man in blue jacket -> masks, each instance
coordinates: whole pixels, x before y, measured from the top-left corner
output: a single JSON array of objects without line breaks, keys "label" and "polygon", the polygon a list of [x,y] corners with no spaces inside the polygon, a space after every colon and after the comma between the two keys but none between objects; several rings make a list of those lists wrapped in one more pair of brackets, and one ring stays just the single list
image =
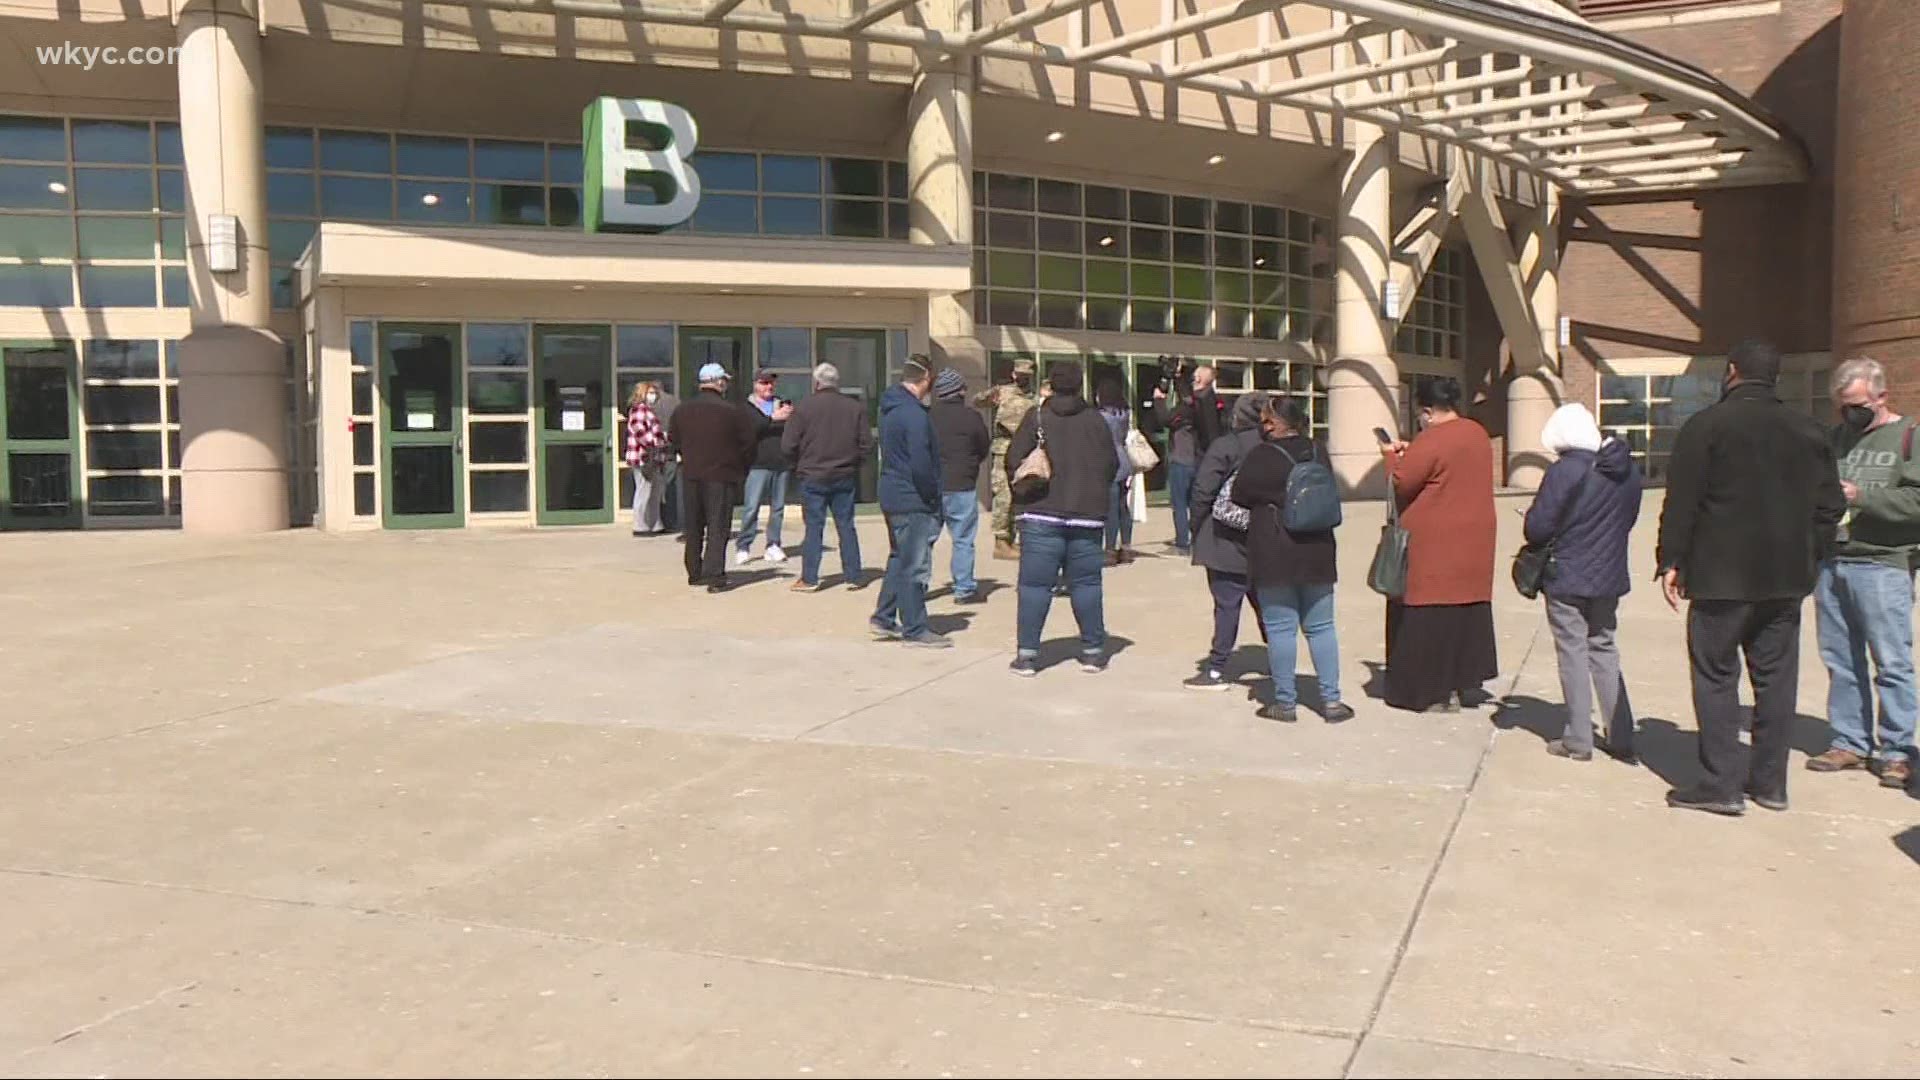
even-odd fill
[{"label": "man in blue jacket", "polygon": [[883,585],[870,625],[877,640],[898,640],[919,647],[948,648],[953,642],[929,629],[926,600],[931,575],[932,547],[940,524],[941,472],[937,439],[927,406],[934,377],[927,357],[915,353],[903,366],[901,381],[884,392],[880,400],[879,448],[882,462],[877,494],[889,530],[890,548]]}]

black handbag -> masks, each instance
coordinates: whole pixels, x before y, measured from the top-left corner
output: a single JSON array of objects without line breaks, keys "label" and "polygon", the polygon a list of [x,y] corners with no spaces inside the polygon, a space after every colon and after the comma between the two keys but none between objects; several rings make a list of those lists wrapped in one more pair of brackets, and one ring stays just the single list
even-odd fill
[{"label": "black handbag", "polygon": [[1393,600],[1405,596],[1408,580],[1410,533],[1400,526],[1397,499],[1390,485],[1387,497],[1388,515],[1368,573],[1367,584],[1374,591]]},{"label": "black handbag", "polygon": [[1564,505],[1551,537],[1541,545],[1524,545],[1514,558],[1511,574],[1515,589],[1527,600],[1535,599],[1550,581],[1555,567],[1555,553],[1558,541],[1570,521],[1574,507],[1594,472],[1597,459],[1597,453]]}]

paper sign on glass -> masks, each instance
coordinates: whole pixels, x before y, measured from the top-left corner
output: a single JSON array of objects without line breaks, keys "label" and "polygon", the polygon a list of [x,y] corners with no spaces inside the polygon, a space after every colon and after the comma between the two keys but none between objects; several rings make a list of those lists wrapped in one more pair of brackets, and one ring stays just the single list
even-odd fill
[{"label": "paper sign on glass", "polygon": [[576,410],[565,410],[562,414],[562,431],[577,432],[586,430],[586,417],[584,411]]}]

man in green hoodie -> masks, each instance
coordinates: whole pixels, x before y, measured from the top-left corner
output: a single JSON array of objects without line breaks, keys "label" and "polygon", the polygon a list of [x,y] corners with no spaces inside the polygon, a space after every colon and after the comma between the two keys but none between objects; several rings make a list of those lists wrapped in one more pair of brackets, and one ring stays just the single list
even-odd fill
[{"label": "man in green hoodie", "polygon": [[[1884,367],[1870,358],[1848,360],[1836,369],[1830,386],[1842,421],[1835,429],[1835,454],[1848,505],[1834,556],[1822,565],[1815,594],[1819,650],[1830,675],[1828,719],[1833,735],[1830,748],[1807,762],[1811,771],[1830,772],[1866,767],[1878,771],[1883,787],[1903,788],[1911,784],[1916,722],[1920,713],[1913,654],[1914,558],[1920,547],[1920,467],[1914,456],[1915,424],[1891,411]],[[1875,733],[1875,689],[1879,691],[1879,726]]]}]

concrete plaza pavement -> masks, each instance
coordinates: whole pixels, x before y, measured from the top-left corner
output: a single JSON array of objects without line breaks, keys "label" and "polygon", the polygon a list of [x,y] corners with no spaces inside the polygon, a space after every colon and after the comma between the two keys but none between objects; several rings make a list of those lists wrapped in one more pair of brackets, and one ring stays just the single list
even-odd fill
[{"label": "concrete plaza pavement", "polygon": [[[1667,782],[1691,778],[1694,744],[1681,622],[1645,584],[1625,604],[1621,638],[1648,767],[1553,760],[1541,750],[1560,722],[1557,671],[1541,613],[1500,584],[1501,704],[1455,716],[1402,716],[1365,694],[1381,656],[1381,605],[1360,583],[1381,515],[1356,505],[1342,534],[1342,678],[1356,721],[1279,726],[1253,716],[1265,658],[1249,620],[1228,695],[1181,690],[1210,627],[1202,573],[1170,557],[1109,572],[1106,615],[1121,651],[1100,677],[1062,663],[1029,682],[1010,677],[1014,564],[979,560],[996,587],[982,607],[932,606],[958,648],[930,653],[866,640],[871,591],[793,595],[778,574],[717,597],[684,587],[677,544],[613,528],[201,538],[162,532],[0,536],[0,733],[0,1073],[12,1075],[583,1075],[1908,1076],[1920,1074],[1920,803],[1862,776],[1792,774],[1792,811],[1731,820],[1665,809]],[[1822,748],[1824,684],[1807,617],[1795,757]],[[1653,495],[1636,539],[1636,577],[1651,576]],[[1064,659],[1073,624],[1063,601],[1048,626]],[[1517,500],[1502,500],[1503,550],[1517,544]],[[869,565],[886,553],[878,521],[862,522]],[[1158,552],[1167,518],[1156,510],[1141,546]]]}]

